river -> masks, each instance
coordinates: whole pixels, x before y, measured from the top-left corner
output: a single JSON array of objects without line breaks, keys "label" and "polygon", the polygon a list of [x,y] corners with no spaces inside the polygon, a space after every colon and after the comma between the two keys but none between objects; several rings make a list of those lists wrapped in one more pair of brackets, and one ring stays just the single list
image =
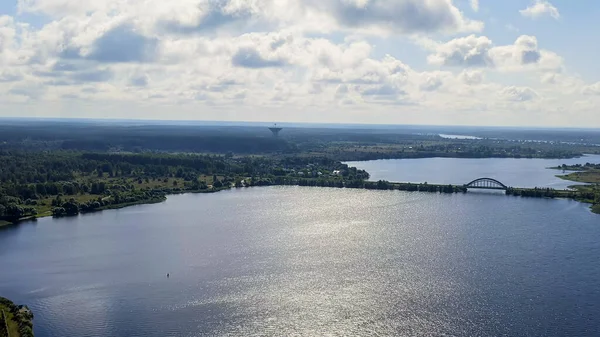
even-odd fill
[{"label": "river", "polygon": [[33,309],[36,336],[323,336],[598,336],[600,332],[600,263],[600,219],[584,204],[567,200],[530,199],[482,193],[449,194],[300,187],[267,187],[231,190],[212,194],[170,196],[166,202],[59,219],[48,218],[0,230],[0,294]]},{"label": "river", "polygon": [[486,177],[496,179],[508,186],[515,187],[548,187],[556,189],[565,189],[569,186],[578,184],[578,183],[557,178],[556,175],[561,175],[564,171],[548,169],[550,167],[556,167],[563,164],[569,165],[591,163],[600,163],[600,155],[587,155],[579,158],[567,159],[523,159],[501,158],[471,159],[449,158],[403,159],[348,162],[346,164],[365,170],[370,173],[370,180],[376,181],[381,180],[386,180],[394,182],[407,182],[420,183],[427,182],[431,184],[450,184],[459,185],[466,184],[478,178]]}]

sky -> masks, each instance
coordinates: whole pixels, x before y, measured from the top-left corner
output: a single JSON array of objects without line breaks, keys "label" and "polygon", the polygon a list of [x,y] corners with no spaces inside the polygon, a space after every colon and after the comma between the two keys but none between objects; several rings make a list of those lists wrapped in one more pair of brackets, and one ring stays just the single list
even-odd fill
[{"label": "sky", "polygon": [[594,127],[600,127],[600,46],[596,32],[600,31],[600,0],[171,0],[0,0],[0,117],[38,117],[338,123]]}]

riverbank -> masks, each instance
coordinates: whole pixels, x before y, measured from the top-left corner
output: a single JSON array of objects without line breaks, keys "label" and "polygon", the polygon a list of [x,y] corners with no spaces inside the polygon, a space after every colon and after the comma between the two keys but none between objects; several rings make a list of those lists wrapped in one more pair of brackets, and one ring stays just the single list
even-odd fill
[{"label": "riverbank", "polygon": [[50,211],[46,211],[37,215],[25,217],[15,221],[0,220],[0,227],[17,225],[24,222],[31,221],[35,221],[38,219],[49,217],[57,217],[55,218],[70,216],[75,216],[81,214],[86,214],[98,212],[106,210],[115,210],[137,205],[154,204],[164,202],[169,195],[174,195],[190,193],[194,194],[209,193],[215,193],[234,188],[235,186],[225,187],[194,190],[187,190],[175,189],[166,191],[163,189],[152,191],[150,192],[159,193],[157,192],[163,193],[158,197],[143,200],[139,200],[115,204],[110,204],[92,209],[84,210],[80,210],[76,213],[72,214],[67,214],[57,215]]},{"label": "riverbank", "polygon": [[0,337],[33,337],[33,315],[27,306],[13,304],[13,302],[3,297],[0,297]]},{"label": "riverbank", "polygon": [[[168,195],[172,195],[188,193],[213,193],[234,188],[241,188],[259,186],[273,186],[282,185],[370,189],[393,190],[439,193],[467,193],[467,188],[462,185],[395,182],[380,180],[376,182],[359,179],[349,180],[339,176],[305,178],[289,175],[284,176],[256,177],[239,177],[236,181],[219,187],[212,186],[201,188],[195,188],[188,184],[174,180],[170,187],[160,178],[160,183],[142,185],[144,189],[138,190],[128,196],[114,193],[105,197],[100,195],[86,194],[61,197],[68,202],[58,202],[60,197],[44,200],[39,212],[35,215],[20,218],[16,223],[30,221],[49,216],[59,217],[72,216],[111,209],[119,209],[135,205],[159,203],[165,201]],[[592,204],[591,210],[595,213],[600,214],[600,207],[597,203],[596,191],[589,185],[574,186],[572,190],[558,190],[547,188],[508,188],[505,194],[513,196],[544,198],[564,198]],[[0,222],[0,226],[6,226],[14,223],[5,220]],[[50,208],[44,205],[57,203],[63,206]]]},{"label": "riverbank", "polygon": [[600,184],[600,170],[589,170],[587,171],[577,171],[564,175],[555,175],[559,178],[565,180],[589,184]]},{"label": "riverbank", "polygon": [[594,213],[600,214],[600,164],[588,164],[584,165],[567,166],[563,165],[562,167],[554,168],[552,169],[562,169],[563,171],[572,171],[571,173],[564,175],[556,175],[556,177],[564,180],[582,183],[586,185],[574,185],[569,187],[575,190],[586,196],[575,200],[592,204],[591,208]]},{"label": "riverbank", "polygon": [[[300,179],[282,180],[275,182],[263,179],[261,179],[259,184],[256,185],[234,186],[196,190],[174,190],[164,194],[164,198],[149,200],[143,200],[127,203],[110,205],[96,210],[80,213],[84,214],[112,209],[120,209],[136,205],[160,203],[166,200],[169,195],[209,193],[215,193],[236,188],[260,187],[265,186],[300,186],[379,190],[394,190],[412,192],[443,193],[443,194],[462,193],[468,193],[468,188],[463,185],[418,183],[378,181],[376,182],[370,181],[337,182],[323,180],[311,179]],[[558,190],[547,188],[507,188],[502,195],[529,198],[564,199],[571,199],[579,202],[591,204],[590,208],[593,213],[600,214],[600,204],[595,204],[594,193],[584,187],[589,185],[579,185],[576,189],[570,190]],[[52,214],[38,217],[50,216]]]}]

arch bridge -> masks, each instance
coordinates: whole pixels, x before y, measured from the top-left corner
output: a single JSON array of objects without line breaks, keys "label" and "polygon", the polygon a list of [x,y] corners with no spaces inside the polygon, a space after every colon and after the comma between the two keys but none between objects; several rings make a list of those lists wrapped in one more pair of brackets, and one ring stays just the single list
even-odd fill
[{"label": "arch bridge", "polygon": [[502,190],[506,190],[509,188],[508,187],[499,181],[495,179],[491,178],[480,178],[475,180],[474,180],[469,183],[464,185],[467,189],[471,188],[472,189],[483,189]]}]

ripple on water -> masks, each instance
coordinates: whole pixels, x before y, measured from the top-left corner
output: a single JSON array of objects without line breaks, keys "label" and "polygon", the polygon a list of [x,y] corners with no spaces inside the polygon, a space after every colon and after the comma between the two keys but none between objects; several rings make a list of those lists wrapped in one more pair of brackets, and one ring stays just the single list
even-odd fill
[{"label": "ripple on water", "polygon": [[[0,246],[16,239],[20,243],[0,252],[1,290],[16,301],[30,305],[36,314],[36,336],[344,336],[349,335],[372,336],[597,336],[600,328],[600,295],[596,290],[600,272],[600,230],[596,217],[583,205],[563,200],[524,199],[481,194],[456,195],[315,188],[249,188],[210,195],[174,195],[164,204],[140,206],[132,212],[110,211],[73,219],[41,219],[35,227],[19,227],[16,232],[0,233]],[[60,235],[67,236],[72,244],[51,244]],[[28,268],[14,267],[25,260]]]}]

